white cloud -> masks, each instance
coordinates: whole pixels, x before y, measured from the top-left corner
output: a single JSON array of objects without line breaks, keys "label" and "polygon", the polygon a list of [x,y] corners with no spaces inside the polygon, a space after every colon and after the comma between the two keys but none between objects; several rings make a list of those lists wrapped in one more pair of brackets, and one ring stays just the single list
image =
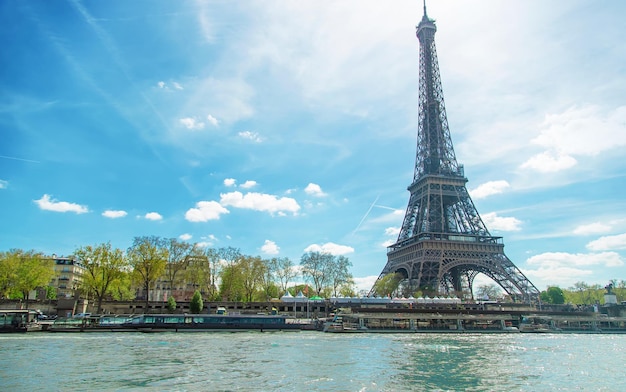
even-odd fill
[{"label": "white cloud", "polygon": [[512,217],[502,217],[498,216],[496,212],[490,212],[492,213],[487,213],[482,216],[483,221],[489,230],[510,231],[516,231],[521,230],[521,226],[522,222],[516,218]]},{"label": "white cloud", "polygon": [[216,201],[201,201],[197,203],[195,208],[191,208],[185,213],[185,217],[187,221],[194,222],[206,222],[210,220],[218,220],[222,214],[227,214],[230,212]]},{"label": "white cloud", "polygon": [[587,249],[594,251],[615,250],[622,250],[626,249],[626,233],[617,235],[609,236],[605,236],[598,239],[590,242],[586,245]]},{"label": "white cloud", "polygon": [[223,182],[225,186],[230,187],[234,186],[236,184],[236,180],[232,178],[227,178],[226,180],[225,178]]},{"label": "white cloud", "polygon": [[389,227],[385,229],[385,235],[392,236],[398,236],[400,232],[401,227]]},{"label": "white cloud", "polygon": [[387,207],[377,206],[392,211],[390,212],[371,219],[371,222],[375,223],[386,224],[396,224],[403,221],[402,220],[406,211],[399,209],[395,209]]},{"label": "white cloud", "polygon": [[189,241],[192,237],[192,235],[188,233],[184,233],[179,236],[179,240],[180,239],[184,241]]},{"label": "white cloud", "polygon": [[295,215],[300,211],[300,207],[295,199],[286,197],[278,198],[273,195],[252,192],[244,195],[240,192],[235,191],[229,193],[221,194],[220,204],[224,206],[232,206],[237,208],[248,209],[259,211],[266,211],[273,214],[276,213],[283,216],[287,211]]},{"label": "white cloud", "polygon": [[[416,16],[402,7],[390,7],[382,3],[370,2],[359,10],[345,2],[333,2],[329,7],[320,7],[313,2],[290,2],[289,4],[265,5],[256,12],[264,21],[263,36],[256,36],[249,40],[250,50],[246,54],[250,60],[245,63],[247,67],[269,66],[291,79],[308,103],[312,105],[332,105],[334,110],[364,117],[380,108],[380,101],[391,101],[392,96],[396,98],[398,90],[409,89],[410,83],[393,76],[412,73],[417,78],[414,71],[415,62],[406,61],[406,53],[416,53],[415,37],[404,33],[403,26],[415,26]],[[373,30],[362,26],[377,26]],[[387,72],[376,72],[385,68]],[[420,9],[416,5],[413,10]]]},{"label": "white cloud", "polygon": [[393,239],[390,239],[385,241],[380,245],[385,248],[386,248],[392,245],[397,241]]},{"label": "white cloud", "polygon": [[162,220],[163,218],[159,213],[155,212],[150,212],[145,215],[145,217],[146,219],[154,221]]},{"label": "white cloud", "polygon": [[497,181],[490,181],[480,185],[476,188],[470,191],[469,192],[471,197],[475,199],[480,199],[496,194],[500,194],[506,189],[510,187],[510,185],[507,181],[503,180]]},{"label": "white cloud", "polygon": [[343,255],[355,252],[353,248],[349,246],[341,245],[329,242],[322,245],[314,244],[310,245],[304,249],[304,252],[315,252],[326,253],[334,255]]},{"label": "white cloud", "polygon": [[0,189],[6,189],[8,186],[8,181],[2,180],[0,180]]},{"label": "white cloud", "polygon": [[582,108],[574,107],[568,109],[562,113],[546,115],[540,135],[531,141],[535,144],[570,155],[581,155],[592,156],[611,149],[626,146],[626,134],[624,127],[626,120],[626,106],[621,106],[608,113],[601,113],[601,108],[597,106],[586,106]]},{"label": "white cloud", "polygon": [[179,122],[185,127],[190,130],[200,130],[204,128],[205,124],[202,122],[197,121],[195,118],[189,117],[185,117],[187,118],[183,118],[179,119]]},{"label": "white cloud", "polygon": [[531,257],[527,260],[527,264],[536,269],[525,269],[522,271],[531,281],[540,280],[547,285],[552,284],[556,284],[562,287],[568,287],[594,274],[594,269],[612,267],[617,267],[625,265],[620,255],[614,252],[607,252],[595,254],[573,254],[561,252],[555,252],[553,253],[545,253]]},{"label": "white cloud", "polygon": [[217,127],[219,125],[219,121],[213,116],[210,113],[207,117],[207,119],[213,126]]},{"label": "white cloud", "polygon": [[263,141],[263,140],[259,135],[258,133],[249,131],[243,131],[238,133],[239,137],[253,141],[257,143],[259,143]]},{"label": "white cloud", "polygon": [[45,210],[59,212],[73,212],[78,214],[87,213],[88,211],[87,206],[79,205],[79,204],[61,201],[60,202],[53,199],[47,194],[44,194],[41,199],[33,201],[38,205],[40,209]]},{"label": "white cloud", "polygon": [[185,85],[186,94],[174,103],[183,107],[186,113],[194,114],[201,113],[208,116],[207,108],[210,108],[210,115],[218,120],[219,125],[226,124],[233,124],[243,119],[248,118],[254,114],[254,109],[250,103],[255,94],[255,89],[246,82],[245,78],[212,78],[198,79],[194,77]]},{"label": "white cloud", "polygon": [[266,254],[272,255],[276,255],[279,254],[280,247],[273,241],[269,240],[265,240],[264,245],[261,247],[261,251]]},{"label": "white cloud", "polygon": [[207,236],[203,236],[199,239],[202,241],[197,242],[195,245],[200,248],[205,248],[213,246],[217,240],[217,238],[212,234],[211,234]]},{"label": "white cloud", "polygon": [[304,189],[307,194],[317,197],[323,197],[327,195],[328,194],[324,193],[319,185],[313,183],[309,183],[305,189]]},{"label": "white cloud", "polygon": [[[552,285],[556,285],[560,287],[569,287],[578,281],[583,281],[594,273],[588,269],[584,269],[560,266],[547,266],[545,267],[541,267],[535,270],[521,270],[529,279],[537,284],[538,281],[545,282],[545,286]],[[537,288],[541,290],[541,285]]]},{"label": "white cloud", "polygon": [[524,169],[531,169],[542,173],[557,172],[573,167],[577,164],[577,160],[569,155],[557,154],[556,156],[555,153],[550,151],[546,151],[533,156],[523,163],[520,167]]},{"label": "white cloud", "polygon": [[626,122],[626,106],[619,107],[608,113],[602,113],[600,108],[596,106],[586,106],[581,108],[573,107],[561,113],[546,115],[539,135],[532,140],[533,144],[542,147],[546,150],[533,156],[520,166],[542,172],[555,172],[567,169],[577,164],[576,156],[594,156],[609,150],[626,146],[626,133],[623,126]]},{"label": "white cloud", "polygon": [[577,226],[573,231],[574,234],[579,235],[584,235],[604,233],[609,231],[613,228],[611,226],[600,222],[597,222],[589,224]]},{"label": "white cloud", "polygon": [[120,218],[127,216],[127,212],[122,210],[107,210],[102,213],[102,216],[113,219]]},{"label": "white cloud", "polygon": [[357,292],[363,293],[365,294],[369,293],[370,290],[378,278],[378,275],[371,275],[373,276],[357,277],[354,278],[354,282],[357,288]]},{"label": "white cloud", "polygon": [[[171,91],[171,90],[166,82],[162,81],[159,81],[157,84],[159,88],[163,89],[167,91]],[[177,90],[184,90],[183,86],[180,83],[176,82],[172,82],[171,85],[172,86]]]},{"label": "white cloud", "polygon": [[247,180],[246,182],[240,185],[241,188],[248,189],[253,187],[257,185],[257,182],[252,180]]},{"label": "white cloud", "polygon": [[541,266],[539,267],[556,266],[569,267],[574,266],[578,267],[583,266],[600,266],[611,267],[620,266],[624,264],[619,254],[615,252],[609,252],[582,254],[580,253],[574,254],[562,252],[549,252],[530,257],[527,261],[527,264]]}]

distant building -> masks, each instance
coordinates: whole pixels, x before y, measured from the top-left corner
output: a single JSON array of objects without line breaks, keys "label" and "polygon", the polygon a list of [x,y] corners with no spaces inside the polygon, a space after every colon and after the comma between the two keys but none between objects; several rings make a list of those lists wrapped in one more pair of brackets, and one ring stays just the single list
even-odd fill
[{"label": "distant building", "polygon": [[58,299],[74,297],[76,290],[81,284],[83,280],[83,275],[85,271],[85,267],[77,260],[73,256],[67,257],[58,257],[54,254],[51,258],[54,262],[55,277],[51,280],[50,285],[56,289]]}]

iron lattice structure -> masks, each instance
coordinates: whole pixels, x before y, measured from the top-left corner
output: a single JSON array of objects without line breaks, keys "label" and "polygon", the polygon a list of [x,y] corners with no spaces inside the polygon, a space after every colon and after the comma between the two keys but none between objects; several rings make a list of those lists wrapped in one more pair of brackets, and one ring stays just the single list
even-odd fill
[{"label": "iron lattice structure", "polygon": [[466,188],[467,179],[464,175],[463,166],[457,163],[449,130],[445,107],[434,38],[436,31],[434,20],[429,19],[424,5],[424,15],[417,28],[416,35],[420,42],[419,69],[419,90],[417,150],[413,181],[409,187],[410,197],[401,229],[396,243],[388,247],[388,261],[379,277],[379,281],[388,274],[398,273],[402,277],[401,284],[412,293],[419,289],[429,293],[459,295],[465,290],[472,291],[474,279],[480,272],[487,275],[516,301],[532,301],[538,297],[539,291],[512,262],[505,254],[502,238],[491,235],[478,213]]}]

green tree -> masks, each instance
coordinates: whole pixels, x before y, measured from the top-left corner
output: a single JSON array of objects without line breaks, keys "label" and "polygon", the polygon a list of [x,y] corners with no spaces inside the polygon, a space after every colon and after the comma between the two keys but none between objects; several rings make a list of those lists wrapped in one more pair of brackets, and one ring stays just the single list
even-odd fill
[{"label": "green tree", "polygon": [[42,254],[34,251],[13,250],[9,252],[14,260],[17,260],[17,263],[10,263],[17,266],[14,277],[13,288],[13,293],[26,300],[26,308],[28,308],[28,293],[36,288],[45,287],[54,276],[53,261],[48,258],[44,258]]},{"label": "green tree", "polygon": [[562,289],[556,286],[549,286],[546,291],[541,292],[540,297],[543,302],[551,304],[565,304],[565,297],[564,293]]},{"label": "green tree", "polygon": [[150,290],[158,278],[162,275],[165,270],[168,257],[168,252],[161,238],[154,236],[148,237],[135,237],[132,245],[127,252],[129,263],[137,280],[142,284],[145,295],[145,310],[148,311],[149,307]]},{"label": "green tree", "polygon": [[[233,295],[240,296],[241,294],[241,282],[237,278],[240,272],[235,265],[240,259],[243,256],[238,248],[230,247],[226,247],[224,248],[219,248],[217,252],[219,258],[219,262],[222,263],[221,272],[222,277],[220,287],[220,294],[226,298],[234,298]],[[238,283],[238,287],[231,286]],[[225,275],[227,279],[223,279]]]},{"label": "green tree", "polygon": [[81,262],[85,268],[85,273],[83,274],[82,289],[87,292],[93,294],[97,302],[97,308],[96,313],[100,314],[102,307],[102,303],[105,297],[112,294],[115,281],[121,278],[128,266],[122,250],[115,248],[114,250],[109,242],[93,246],[80,247],[75,251],[75,255]]},{"label": "green tree", "polygon": [[397,273],[393,273],[391,274],[387,274],[381,278],[377,280],[372,289],[373,293],[378,296],[387,297],[392,295],[398,288],[403,278],[401,274]]},{"label": "green tree", "polygon": [[241,269],[239,264],[234,264],[223,267],[221,274],[220,293],[223,300],[230,301],[242,301],[245,296],[245,291],[243,287],[243,278]]},{"label": "green tree", "polygon": [[172,313],[176,310],[177,304],[175,299],[173,296],[169,296],[167,302],[167,309]]},{"label": "green tree", "polygon": [[55,288],[55,287],[49,285],[47,286],[46,287],[46,299],[50,300],[54,300],[57,299],[57,292]]},{"label": "green tree", "polygon": [[590,305],[602,302],[605,290],[602,285],[596,284],[590,285],[584,282],[581,281],[577,282],[565,292],[564,290],[565,302],[581,305]]},{"label": "green tree", "polygon": [[10,298],[15,290],[15,284],[17,280],[17,271],[20,259],[19,254],[23,251],[14,249],[7,252],[0,252],[0,298]]},{"label": "green tree", "polygon": [[135,299],[135,293],[132,289],[133,271],[123,271],[119,279],[112,282],[111,287],[111,296],[114,300],[121,301],[127,301]]},{"label": "green tree", "polygon": [[238,261],[239,270],[242,281],[241,285],[244,293],[244,301],[251,302],[254,300],[254,295],[262,288],[263,278],[265,274],[266,265],[260,257],[244,256]]},{"label": "green tree", "polygon": [[191,313],[197,314],[201,312],[203,308],[203,300],[200,291],[196,290],[190,302],[190,309]]},{"label": "green tree", "polygon": [[626,301],[626,280],[623,280],[617,281],[617,279],[614,279],[614,293],[616,294],[618,303],[621,303],[622,301]]}]

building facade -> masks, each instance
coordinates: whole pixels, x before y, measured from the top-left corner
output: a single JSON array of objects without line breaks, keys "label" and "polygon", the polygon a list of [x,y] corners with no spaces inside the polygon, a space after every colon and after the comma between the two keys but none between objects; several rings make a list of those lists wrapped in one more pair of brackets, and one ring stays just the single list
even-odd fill
[{"label": "building facade", "polygon": [[57,298],[61,299],[66,298],[71,298],[76,295],[76,291],[82,284],[85,267],[77,260],[73,256],[65,257],[57,257],[56,255],[52,255],[51,259],[53,259],[55,275],[53,279],[51,280],[50,285],[56,289]]}]

